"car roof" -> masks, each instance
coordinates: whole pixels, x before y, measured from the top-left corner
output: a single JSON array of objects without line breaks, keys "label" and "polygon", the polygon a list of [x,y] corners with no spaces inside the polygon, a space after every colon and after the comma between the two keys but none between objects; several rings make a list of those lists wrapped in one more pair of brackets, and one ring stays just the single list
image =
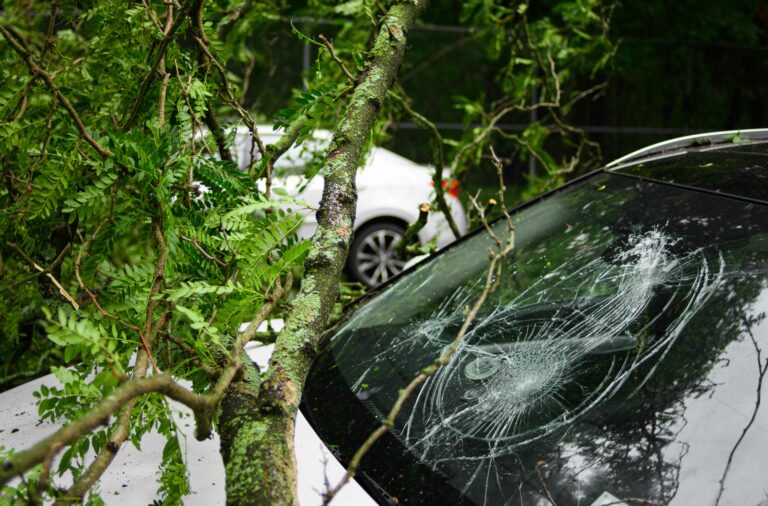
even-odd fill
[{"label": "car roof", "polygon": [[650,146],[615,160],[605,167],[606,171],[676,186],[768,204],[768,129],[736,130],[693,135],[670,140]]}]

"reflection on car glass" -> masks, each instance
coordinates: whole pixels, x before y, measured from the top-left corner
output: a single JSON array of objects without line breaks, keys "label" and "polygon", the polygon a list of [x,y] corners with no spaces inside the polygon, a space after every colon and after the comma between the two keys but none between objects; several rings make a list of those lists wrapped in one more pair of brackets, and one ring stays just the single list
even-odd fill
[{"label": "reflection on car glass", "polygon": [[768,143],[735,144],[719,146],[717,150],[688,152],[684,156],[641,159],[638,164],[630,161],[629,165],[616,165],[615,170],[620,174],[626,174],[694,187],[709,191],[714,191],[768,202]]}]

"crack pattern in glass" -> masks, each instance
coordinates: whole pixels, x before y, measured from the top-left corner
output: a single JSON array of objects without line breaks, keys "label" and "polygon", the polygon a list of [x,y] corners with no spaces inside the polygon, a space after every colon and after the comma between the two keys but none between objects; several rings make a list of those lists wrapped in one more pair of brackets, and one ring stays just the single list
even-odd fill
[{"label": "crack pattern in glass", "polygon": [[[425,382],[400,433],[407,447],[425,463],[436,467],[445,460],[490,461],[497,457],[513,455],[517,449],[563,428],[602,402],[612,397],[641,365],[650,363],[637,389],[647,380],[690,318],[700,310],[723,277],[724,263],[720,255],[709,261],[702,250],[679,254],[673,253],[675,241],[659,229],[628,237],[623,248],[608,259],[587,253],[574,256],[512,298],[498,303],[475,322],[451,361]],[[477,286],[463,286],[446,299],[426,321],[418,321],[402,329],[401,353],[405,347],[440,350],[452,340],[451,330],[463,319],[463,309],[472,302]],[[597,388],[579,388],[579,367],[593,355],[608,355],[610,364]],[[662,335],[648,335],[649,325],[673,304],[680,309]],[[356,387],[364,380],[365,372]]]}]

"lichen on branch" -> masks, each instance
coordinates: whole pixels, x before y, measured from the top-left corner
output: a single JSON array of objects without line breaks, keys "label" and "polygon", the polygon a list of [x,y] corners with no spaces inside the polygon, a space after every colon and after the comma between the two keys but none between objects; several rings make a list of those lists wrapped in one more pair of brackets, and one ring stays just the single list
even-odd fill
[{"label": "lichen on branch", "polygon": [[[382,103],[395,79],[406,51],[407,34],[428,4],[425,0],[394,4],[381,21],[370,52],[370,58],[353,92],[343,117],[335,130],[323,164],[324,188],[317,214],[318,227],[312,239],[312,246],[305,262],[305,275],[284,329],[277,339],[269,370],[262,382],[245,380],[231,385],[223,401],[221,417],[222,452],[227,472],[227,502],[240,505],[296,504],[295,471],[292,443],[293,424],[302,390],[320,336],[327,323],[338,294],[338,283],[348,250],[354,222],[356,198],[355,175],[367,140]],[[255,489],[241,479],[244,474],[255,478],[262,485]]]}]

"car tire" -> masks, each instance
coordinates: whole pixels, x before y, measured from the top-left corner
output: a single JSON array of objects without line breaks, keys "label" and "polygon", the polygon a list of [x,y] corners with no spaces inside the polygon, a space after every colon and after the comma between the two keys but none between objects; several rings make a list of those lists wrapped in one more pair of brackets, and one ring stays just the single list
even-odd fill
[{"label": "car tire", "polygon": [[350,277],[368,287],[374,287],[384,283],[403,270],[407,259],[396,255],[395,248],[405,233],[405,227],[397,223],[391,222],[376,222],[364,226],[356,231],[350,249],[347,262],[347,270]]}]

